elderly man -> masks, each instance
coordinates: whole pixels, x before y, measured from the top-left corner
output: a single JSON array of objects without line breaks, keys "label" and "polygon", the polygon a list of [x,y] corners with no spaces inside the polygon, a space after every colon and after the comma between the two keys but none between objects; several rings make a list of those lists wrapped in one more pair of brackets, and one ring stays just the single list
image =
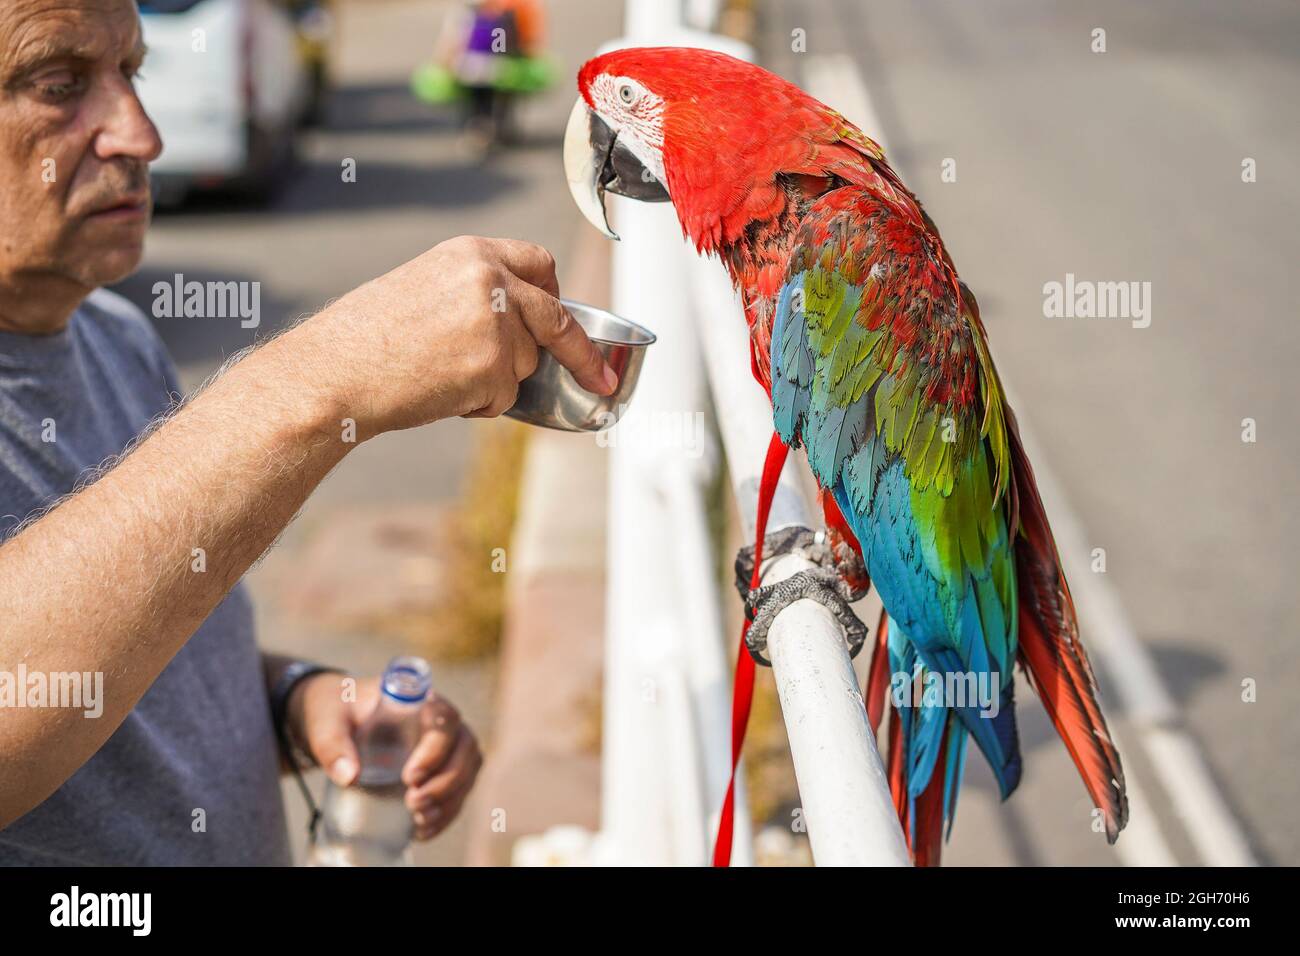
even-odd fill
[{"label": "elderly man", "polygon": [[[159,338],[135,308],[97,287],[124,278],[138,263],[151,210],[147,166],[162,146],[132,87],[144,53],[134,0],[9,0],[0,7],[0,592],[0,675],[102,674],[104,692],[93,713],[59,706],[0,706],[0,863],[283,864],[291,860],[279,787],[274,711],[291,740],[344,786],[359,772],[350,730],[377,695],[376,680],[362,681],[359,702],[345,701],[338,675],[259,654],[241,575],[272,543],[321,480],[360,440],[452,416],[495,416],[508,408],[544,345],[591,391],[611,393],[616,376],[558,303],[553,259],[541,248],[520,241],[453,239],[371,282],[235,362],[178,408],[170,407],[176,377]],[[481,762],[476,743],[449,704],[427,704],[425,732],[403,773],[417,837],[430,839],[457,813]]]}]

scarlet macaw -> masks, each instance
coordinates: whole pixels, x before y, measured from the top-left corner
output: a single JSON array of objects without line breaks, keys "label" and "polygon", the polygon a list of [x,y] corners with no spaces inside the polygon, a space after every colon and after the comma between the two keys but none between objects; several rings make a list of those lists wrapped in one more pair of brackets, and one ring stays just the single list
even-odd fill
[{"label": "scarlet macaw", "polygon": [[[787,447],[803,446],[819,485],[833,549],[834,589],[816,572],[773,595],[758,593],[759,618],[771,621],[771,603],[812,595],[834,607],[855,596],[870,577],[885,604],[865,696],[871,720],[877,726],[895,673],[923,683],[929,674],[990,680],[999,698],[996,718],[952,700],[891,708],[889,775],[897,809],[916,863],[937,863],[945,820],[951,826],[969,735],[993,768],[1004,799],[1016,788],[1022,769],[1014,715],[1012,662],[1018,659],[1071,755],[1113,842],[1128,819],[1123,772],[1096,698],[1096,683],[1079,636],[1072,600],[1033,476],[992,361],[976,301],[957,274],[934,224],[886,161],[880,147],[838,113],[767,70],[722,54],[698,49],[640,48],[614,51],[588,61],[578,73],[579,92],[565,140],[566,169],[575,200],[590,221],[612,238],[602,203],[605,191],[647,201],[671,201],[684,231],[700,253],[719,257],[743,296],[754,373],[771,398],[775,429]],[[762,651],[761,634],[749,642],[755,655]]]}]

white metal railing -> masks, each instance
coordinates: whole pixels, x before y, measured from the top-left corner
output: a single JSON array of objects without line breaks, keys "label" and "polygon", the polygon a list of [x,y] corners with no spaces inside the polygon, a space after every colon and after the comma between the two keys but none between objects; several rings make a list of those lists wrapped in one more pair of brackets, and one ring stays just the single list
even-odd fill
[{"label": "white metal railing", "polygon": [[[746,540],[753,540],[759,476],[773,425],[767,399],[751,375],[741,306],[718,263],[701,261],[684,241],[671,208],[608,199],[622,240],[613,251],[613,311],[652,328],[660,337],[641,375],[636,400],[611,434],[601,834],[594,858],[605,863],[699,865],[707,862],[730,769],[730,665],[737,635],[724,633],[718,588],[718,559],[707,536],[706,490],[717,469],[717,434],[725,447]],[[769,633],[769,647],[814,859],[820,865],[910,865],[840,625],[826,607],[801,599],[778,615]],[[751,59],[753,51],[739,42],[683,27],[686,4],[628,0],[628,37],[619,44],[708,46]],[[788,463],[772,507],[768,527],[817,526]],[[753,861],[744,790],[738,785],[733,865]],[[789,554],[770,561],[763,582],[777,582],[810,565]],[[691,2],[692,24],[710,23],[718,4]],[[711,392],[717,428],[697,428]]]},{"label": "white metal railing", "polygon": [[[609,436],[608,550],[600,856],[624,864],[702,864],[707,858],[712,818],[724,796],[729,755],[729,673],[714,552],[707,530],[706,494],[718,467],[717,440],[699,410],[708,406],[705,372],[693,331],[684,255],[661,255],[666,245],[680,247],[680,231],[668,207],[625,202],[613,211],[625,240],[615,246],[613,258],[613,309],[656,330],[655,360],[644,368],[635,400]],[[742,813],[739,830],[749,827]]]}]

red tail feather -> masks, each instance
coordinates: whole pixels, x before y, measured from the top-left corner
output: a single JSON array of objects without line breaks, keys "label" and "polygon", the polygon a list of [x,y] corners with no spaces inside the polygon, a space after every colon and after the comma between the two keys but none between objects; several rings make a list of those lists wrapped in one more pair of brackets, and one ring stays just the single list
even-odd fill
[{"label": "red tail feather", "polygon": [[1122,767],[1099,706],[1095,678],[1078,634],[1076,613],[1038,490],[1010,408],[1006,412],[1013,472],[1018,531],[1013,529],[1019,597],[1019,646],[1018,657],[1073,760],[1096,807],[1104,812],[1108,839],[1112,843],[1127,822],[1128,810]]},{"label": "red tail feather", "polygon": [[[888,652],[888,616],[882,607],[864,694],[869,724],[874,734],[878,732],[890,694],[891,687]],[[912,838],[909,823],[905,750],[901,735],[902,724],[897,710],[892,704],[888,707],[890,715],[886,761],[887,777],[899,822],[911,849]],[[934,857],[937,863],[937,849]]]},{"label": "red tail feather", "polygon": [[939,866],[942,848],[944,815],[943,811],[945,776],[943,769],[946,763],[946,753],[949,736],[946,726],[954,717],[948,716],[934,772],[924,791],[915,800],[915,816],[911,846],[914,864],[919,867],[926,866]]},{"label": "red tail feather", "polygon": [[[939,768],[914,804],[915,820],[910,819],[907,791],[906,748],[902,739],[902,722],[896,708],[890,704],[889,739],[886,769],[891,794],[899,821],[916,866],[939,866],[943,840],[943,816],[944,773]],[[882,612],[877,649],[873,657],[868,687],[876,674],[878,661],[886,655],[884,635],[886,629],[885,616]],[[945,731],[936,766],[941,769],[945,764],[948,735]],[[868,715],[871,720],[871,701],[878,699],[882,707],[887,695],[868,699]],[[879,715],[872,722],[873,728],[878,726]]]},{"label": "red tail feather", "polygon": [[887,613],[882,609],[879,620],[875,645],[869,668],[865,694],[865,700],[869,723],[874,733],[878,732],[890,686],[890,677],[888,657]]},{"label": "red tail feather", "polygon": [[908,817],[908,803],[906,793],[906,777],[904,751],[902,739],[902,725],[897,711],[891,704],[890,711],[889,736],[889,746],[886,769],[891,793],[905,837],[909,834]]}]

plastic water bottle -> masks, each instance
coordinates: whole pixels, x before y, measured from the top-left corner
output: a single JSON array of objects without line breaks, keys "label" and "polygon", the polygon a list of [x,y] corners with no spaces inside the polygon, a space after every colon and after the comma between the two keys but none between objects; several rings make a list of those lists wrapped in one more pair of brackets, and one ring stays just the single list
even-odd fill
[{"label": "plastic water bottle", "polygon": [[378,706],[357,731],[356,742],[360,764],[359,776],[352,785],[343,789],[329,781],[322,806],[317,845],[313,849],[311,866],[408,866],[412,864],[410,849],[413,821],[403,801],[405,788],[399,775],[421,734],[420,710],[431,689],[431,668],[423,658],[405,656],[392,659],[383,676]]}]

